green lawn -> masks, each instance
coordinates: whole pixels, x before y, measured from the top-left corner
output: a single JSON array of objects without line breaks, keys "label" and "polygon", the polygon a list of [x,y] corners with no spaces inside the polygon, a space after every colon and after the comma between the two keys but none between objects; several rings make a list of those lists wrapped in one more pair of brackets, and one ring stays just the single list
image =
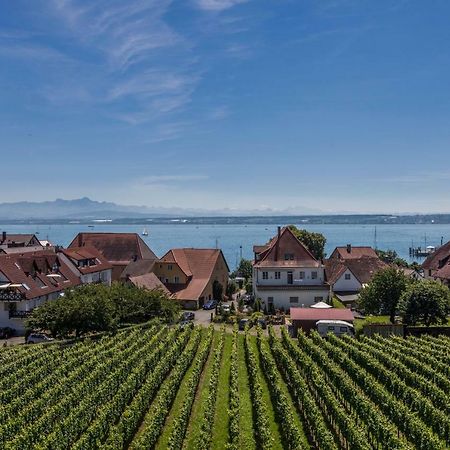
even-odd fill
[{"label": "green lawn", "polygon": [[225,448],[227,443],[229,442],[229,419],[228,414],[229,392],[230,369],[231,361],[232,335],[228,333],[225,333],[225,338],[222,357],[222,362],[219,374],[219,379],[217,391],[215,417],[214,421],[211,448],[220,450]]},{"label": "green lawn", "polygon": [[344,304],[335,296],[333,296],[332,301],[332,305],[333,307],[338,309],[342,309],[346,308]]},{"label": "green lawn", "polygon": [[354,325],[356,334],[358,334],[363,331],[362,330],[364,325],[372,323],[373,324],[389,324],[390,322],[389,316],[366,316],[366,318],[364,319],[355,319],[354,321]]}]

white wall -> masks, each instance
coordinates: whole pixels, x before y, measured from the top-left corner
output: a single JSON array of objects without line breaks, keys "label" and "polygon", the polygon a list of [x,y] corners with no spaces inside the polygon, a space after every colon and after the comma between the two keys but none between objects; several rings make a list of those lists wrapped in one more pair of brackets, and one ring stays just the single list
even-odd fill
[{"label": "white wall", "polygon": [[[360,291],[362,287],[359,281],[348,268],[341,276],[333,285],[333,290],[339,292],[339,291],[346,292],[344,291],[352,292],[356,292]],[[345,279],[346,274],[351,276],[349,280]]]},{"label": "white wall", "polygon": [[[324,267],[314,268],[302,268],[294,267],[292,268],[254,268],[253,279],[255,284],[264,285],[287,285],[288,272],[293,272],[293,285],[315,285],[322,284],[325,278]],[[280,272],[280,279],[275,279],[275,272]],[[312,272],[317,272],[317,279],[312,278]],[[263,280],[263,272],[267,272],[268,278]],[[300,272],[304,272],[304,278],[300,279]]]},{"label": "white wall", "polygon": [[[322,301],[327,301],[329,294],[329,289],[324,286],[324,289],[298,290],[293,289],[279,290],[265,290],[267,289],[260,290],[256,289],[255,296],[261,299],[261,300],[268,308],[269,304],[268,298],[273,296],[273,304],[275,309],[283,308],[288,312],[290,307],[295,307],[310,306],[316,303],[315,297],[322,297]],[[290,297],[298,297],[298,303],[290,303]]]}]

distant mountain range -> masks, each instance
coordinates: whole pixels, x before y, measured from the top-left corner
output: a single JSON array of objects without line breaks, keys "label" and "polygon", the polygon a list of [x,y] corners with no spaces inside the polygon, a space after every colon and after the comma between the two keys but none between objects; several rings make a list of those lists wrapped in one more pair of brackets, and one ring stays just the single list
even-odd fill
[{"label": "distant mountain range", "polygon": [[[43,220],[62,219],[75,219],[79,220],[96,219],[141,218],[170,217],[223,216],[260,216],[283,215],[291,215],[288,210],[277,212],[271,209],[257,210],[239,210],[225,209],[212,211],[203,209],[166,207],[126,206],[110,202],[98,202],[85,197],[80,199],[68,200],[58,199],[54,201],[32,202],[0,203],[0,220],[14,220],[39,219]],[[323,211],[306,208],[301,208],[302,214],[319,214]],[[300,208],[296,208],[297,215]]]},{"label": "distant mountain range", "polygon": [[257,224],[261,223],[274,224],[284,224],[288,223],[301,224],[430,224],[450,224],[450,214],[413,214],[415,213],[393,215],[387,214],[359,214],[339,212],[330,213],[309,208],[295,207],[283,210],[263,209],[244,210],[230,209],[211,210],[188,208],[133,206],[120,205],[112,202],[98,202],[85,197],[80,199],[68,200],[58,199],[53,201],[33,202],[0,203],[0,221],[4,223],[71,223],[111,222],[116,224],[147,223],[172,223],[176,222],[202,224]]}]

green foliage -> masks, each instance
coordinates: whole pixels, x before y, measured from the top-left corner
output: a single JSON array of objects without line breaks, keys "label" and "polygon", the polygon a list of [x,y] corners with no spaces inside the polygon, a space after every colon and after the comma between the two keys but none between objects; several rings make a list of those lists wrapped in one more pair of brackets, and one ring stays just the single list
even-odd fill
[{"label": "green foliage", "polygon": [[299,229],[294,225],[289,225],[288,227],[293,233],[308,249],[313,255],[316,259],[320,260],[326,257],[324,250],[326,242],[326,239],[321,233],[311,232],[304,229]]},{"label": "green foliage", "polygon": [[219,281],[215,280],[213,283],[212,289],[213,299],[220,301],[222,301],[223,297],[223,286]]},{"label": "green foliage", "polygon": [[114,283],[111,287],[101,284],[95,284],[83,285],[71,290],[66,291],[64,296],[52,301],[48,301],[39,307],[35,309],[26,323],[27,329],[38,330],[48,330],[55,337],[66,337],[74,334],[78,337],[92,332],[109,331],[116,329],[119,323],[137,323],[146,321],[155,316],[171,321],[178,315],[179,305],[174,301],[169,299],[163,292],[158,290],[152,291],[126,284]]},{"label": "green foliage", "polygon": [[358,302],[360,307],[362,307],[366,314],[371,314],[380,315],[385,314],[389,315],[391,323],[394,323],[398,304],[401,296],[410,282],[403,272],[393,267],[388,267],[376,273],[370,283],[361,290]]},{"label": "green foliage", "polygon": [[244,278],[248,280],[252,278],[253,268],[252,262],[253,261],[242,258],[240,262],[235,272],[234,271],[235,276],[239,276]]},{"label": "green foliage", "polygon": [[450,312],[450,290],[445,286],[435,281],[426,281],[419,281],[411,283],[402,295],[398,307],[399,311],[403,318],[403,322],[408,325],[415,325],[418,323],[422,323],[428,326],[435,324],[446,324],[447,316]]},{"label": "green foliage", "polygon": [[233,294],[237,291],[238,287],[236,282],[234,281],[229,281],[226,288],[226,296],[230,299],[232,298]]}]

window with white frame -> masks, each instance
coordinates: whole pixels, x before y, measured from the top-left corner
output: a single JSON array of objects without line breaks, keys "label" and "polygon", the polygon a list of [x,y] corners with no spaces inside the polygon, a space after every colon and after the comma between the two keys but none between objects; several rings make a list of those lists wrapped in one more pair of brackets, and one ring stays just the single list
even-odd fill
[{"label": "window with white frame", "polygon": [[275,279],[279,280],[280,278],[281,280],[281,272],[279,271],[275,271]]},{"label": "window with white frame", "polygon": [[294,304],[299,302],[299,297],[295,297],[297,296],[293,297],[290,297],[289,299],[290,303],[294,303]]},{"label": "window with white frame", "polygon": [[268,273],[267,271],[263,271],[262,274],[262,278],[263,280],[267,280],[268,278]]},{"label": "window with white frame", "polygon": [[350,273],[346,273],[345,276],[345,280],[350,280],[351,278],[351,274]]},{"label": "window with white frame", "polygon": [[316,271],[312,271],[311,274],[311,278],[313,279],[317,279],[318,277],[318,272]]},{"label": "window with white frame", "polygon": [[304,271],[300,271],[299,274],[299,278],[303,280],[304,278],[305,280],[305,273]]}]

